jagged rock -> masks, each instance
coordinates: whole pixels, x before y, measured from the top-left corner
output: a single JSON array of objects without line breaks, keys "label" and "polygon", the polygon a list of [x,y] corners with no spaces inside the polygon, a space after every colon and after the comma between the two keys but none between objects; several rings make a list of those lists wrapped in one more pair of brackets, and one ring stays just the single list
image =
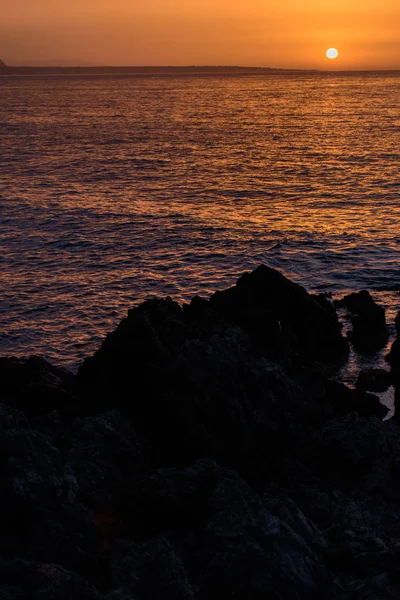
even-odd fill
[{"label": "jagged rock", "polygon": [[387,390],[390,386],[392,382],[391,376],[390,372],[384,369],[378,369],[371,368],[367,369],[362,369],[359,374],[356,384],[357,388],[367,391],[382,392]]},{"label": "jagged rock", "polygon": [[207,548],[201,570],[202,576],[200,584],[206,598],[217,598],[225,593],[227,597],[232,596],[242,599],[250,597],[255,599],[269,597],[274,598],[310,598],[318,592],[323,596],[332,586],[332,580],[321,559],[325,549],[325,539],[292,503],[284,502],[275,516],[266,509],[260,498],[234,474],[226,473],[220,480],[212,497],[209,502],[209,516],[206,527],[208,539]]},{"label": "jagged rock", "polygon": [[[306,365],[327,364],[338,363],[347,353],[347,343],[341,335],[337,318],[332,308],[327,310],[301,287],[292,283],[274,270],[263,267],[240,279],[236,287],[213,296],[209,302],[197,298],[183,309],[170,300],[151,300],[132,310],[113,333],[108,335],[101,348],[80,367],[78,378],[82,399],[81,406],[87,410],[116,408],[133,422],[140,439],[147,441],[152,449],[154,462],[162,467],[181,461],[188,465],[205,456],[223,464],[230,464],[249,477],[257,477],[259,447],[286,447],[284,453],[301,444],[290,420],[285,418],[285,410],[294,411],[302,424],[331,409],[326,399],[325,383],[314,380],[311,373],[304,377],[298,373]],[[260,414],[262,405],[268,416],[264,421]],[[321,388],[325,404],[320,401]]]},{"label": "jagged rock", "polygon": [[[202,460],[191,466],[183,469],[175,468],[151,470],[138,475],[134,473],[126,478],[121,489],[119,505],[117,509],[121,519],[121,527],[126,537],[139,541],[150,538],[167,530],[180,529],[195,527],[205,519],[208,511],[208,502],[215,488],[222,471],[221,466],[210,460]],[[135,506],[135,511],[131,510],[131,506]]]},{"label": "jagged rock", "polygon": [[[381,422],[387,411],[376,397],[326,378],[347,354],[347,343],[342,337],[334,308],[327,298],[314,297],[273,270],[263,267],[241,278],[235,287],[214,295],[210,301],[196,298],[182,308],[170,299],[149,301],[134,309],[74,377],[39,359],[0,359],[0,386],[4,405],[0,405],[0,496],[3,518],[0,536],[0,597],[6,600],[84,598],[91,600],[144,600],[148,598],[196,600],[249,599],[300,600],[367,600],[400,597],[398,558],[400,554],[400,427],[396,420]],[[348,301],[360,311],[372,306],[364,294]]]},{"label": "jagged rock", "polygon": [[354,412],[363,417],[374,417],[384,418],[388,412],[388,408],[381,404],[378,397],[360,390],[351,389],[343,384],[334,381],[326,382],[326,387],[329,401],[333,408],[335,416],[340,416]]},{"label": "jagged rock", "polygon": [[394,416],[396,420],[400,420],[400,410],[398,410],[400,403],[400,332],[400,311],[396,317],[395,322],[397,333],[397,338],[395,339],[387,356],[385,357],[391,368],[391,372],[390,372],[392,381],[395,387],[395,406],[396,408]]},{"label": "jagged rock", "polygon": [[98,512],[106,512],[115,506],[115,498],[124,480],[132,470],[136,470],[143,465],[142,448],[131,426],[121,416],[116,410],[105,414],[86,418],[76,436],[70,449],[67,463],[70,470],[76,474],[79,499],[94,510]]},{"label": "jagged rock", "polygon": [[42,414],[55,409],[69,410],[72,376],[66,370],[52,366],[49,362],[40,357],[33,356],[28,359],[6,358],[0,358],[0,374],[1,396],[2,402],[23,411],[27,414]]},{"label": "jagged rock", "polygon": [[400,332],[400,311],[399,311],[396,316],[395,319],[395,325],[398,336],[399,336]]},{"label": "jagged rock", "polygon": [[84,579],[76,574],[65,570],[59,566],[54,564],[43,564],[37,570],[33,583],[34,592],[32,598],[36,600],[68,600],[74,598],[85,600],[101,600],[103,597],[97,590]]},{"label": "jagged rock", "polygon": [[301,361],[309,359],[315,362],[340,364],[347,358],[348,352],[347,344],[341,334],[336,312],[329,301],[309,295],[304,288],[290,281],[277,271],[261,264],[254,272],[244,274],[233,288],[215,293],[210,300],[210,305],[224,317],[230,318],[244,329],[257,349],[271,358],[294,358]]},{"label": "jagged rock", "polygon": [[334,305],[339,308],[345,307],[352,313],[356,314],[365,313],[373,307],[374,302],[369,292],[365,290],[361,290],[360,292],[356,292],[348,294],[343,298],[334,302]]},{"label": "jagged rock", "polygon": [[[22,590],[15,586],[11,586],[2,584],[0,584],[0,600],[25,600],[26,597]],[[0,67],[1,70],[1,64]]]},{"label": "jagged rock", "polygon": [[[380,420],[376,419],[365,419],[356,414],[351,413],[327,423],[321,430],[319,434],[319,453],[320,468],[325,476],[329,475],[342,484],[346,489],[348,485],[355,487],[359,484],[361,478],[365,486],[368,479],[368,486],[377,487],[381,486],[381,467],[388,469],[387,463],[390,459],[392,447]],[[399,432],[396,439],[400,439]]]},{"label": "jagged rock", "polygon": [[172,542],[162,535],[144,542],[135,544],[127,542],[120,542],[116,547],[111,559],[110,571],[112,584],[132,597],[143,598],[158,598],[162,600],[195,600],[195,595],[183,562]]},{"label": "jagged rock", "polygon": [[4,519],[0,536],[0,557],[8,559],[22,557],[32,560],[57,561],[66,568],[79,569],[87,573],[93,569],[100,556],[100,532],[89,511],[83,506],[76,502],[75,476],[63,462],[62,457],[57,449],[46,435],[30,428],[25,418],[16,412],[0,405],[0,429],[2,468],[0,473],[1,503]]},{"label": "jagged rock", "polygon": [[353,293],[346,296],[341,300],[335,303],[338,307],[345,306],[352,314],[351,320],[353,328],[351,336],[351,340],[356,350],[362,353],[370,353],[375,352],[385,346],[388,340],[389,336],[388,330],[386,325],[385,312],[384,308],[375,303],[368,291],[364,290],[357,293]]}]

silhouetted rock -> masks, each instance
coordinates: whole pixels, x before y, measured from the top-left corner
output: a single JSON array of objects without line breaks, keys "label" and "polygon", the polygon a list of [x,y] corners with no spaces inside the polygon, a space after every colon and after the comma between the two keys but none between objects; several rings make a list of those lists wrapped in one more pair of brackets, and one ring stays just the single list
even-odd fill
[{"label": "silhouetted rock", "polygon": [[397,333],[397,339],[393,343],[389,353],[386,358],[391,366],[394,376],[397,378],[400,373],[400,311],[396,316],[395,320],[395,324]]},{"label": "silhouetted rock", "polygon": [[51,563],[41,565],[37,570],[35,577],[33,581],[34,597],[38,600],[51,600],[58,599],[67,600],[74,598],[85,600],[100,600],[104,597],[97,590],[84,579],[76,574],[63,569],[59,566]]},{"label": "silhouetted rock", "polygon": [[389,335],[386,325],[385,312],[384,308],[376,304],[368,291],[363,290],[357,293],[353,293],[346,296],[341,300],[336,302],[336,306],[340,307],[345,306],[352,314],[351,320],[353,328],[351,336],[351,340],[356,350],[362,353],[372,353],[384,347],[388,341]]},{"label": "silhouetted rock", "polygon": [[[81,598],[91,600],[219,600],[223,599],[330,600],[400,598],[399,550],[400,546],[400,427],[396,420],[381,422],[387,411],[372,394],[350,389],[326,376],[348,355],[333,306],[325,297],[314,297],[273,270],[263,267],[242,277],[237,285],[206,300],[197,297],[182,308],[170,299],[149,301],[132,310],[74,377],[41,359],[0,359],[0,498],[3,520],[0,530],[0,597],[9,600]],[[385,375],[365,372],[376,383]],[[364,294],[361,301],[371,307]]]},{"label": "silhouetted rock", "polygon": [[395,405],[396,409],[395,414],[395,419],[400,420],[400,412],[398,408],[400,404],[400,311],[396,317],[395,322],[397,333],[397,337],[394,341],[391,347],[390,351],[386,357],[387,362],[390,364],[391,370],[391,376],[393,383],[395,387]]},{"label": "silhouetted rock", "polygon": [[333,381],[325,383],[328,399],[334,411],[335,416],[340,416],[354,412],[363,417],[377,417],[382,418],[386,416],[388,409],[380,403],[378,397],[360,390],[351,389],[343,384]]},{"label": "silhouetted rock", "polygon": [[142,467],[144,461],[143,452],[143,447],[138,441],[134,431],[128,422],[116,411],[115,411],[86,418],[80,425],[68,454],[67,468],[76,475],[77,495],[78,499],[97,512],[107,513],[114,506],[121,487],[131,471]]},{"label": "silhouetted rock", "polygon": [[399,311],[396,316],[395,319],[395,325],[398,337],[400,333],[400,311]]},{"label": "silhouetted rock", "polygon": [[0,358],[0,390],[2,402],[8,404],[29,414],[42,414],[54,409],[62,409],[68,411],[69,407],[72,376],[63,369],[52,366],[49,362],[38,356],[32,356],[28,359],[6,358]]},{"label": "silhouetted rock", "polygon": [[382,392],[387,390],[390,386],[392,382],[391,375],[389,371],[382,369],[368,368],[360,371],[356,384],[357,388],[367,391]]},{"label": "silhouetted rock", "polygon": [[215,293],[209,301],[222,317],[231,319],[246,331],[255,347],[261,352],[269,357],[288,358],[295,359],[302,362],[308,360],[315,362],[340,365],[348,356],[348,346],[341,334],[336,312],[328,300],[312,296],[302,287],[290,281],[277,271],[261,264],[254,272],[244,274],[233,288]]}]

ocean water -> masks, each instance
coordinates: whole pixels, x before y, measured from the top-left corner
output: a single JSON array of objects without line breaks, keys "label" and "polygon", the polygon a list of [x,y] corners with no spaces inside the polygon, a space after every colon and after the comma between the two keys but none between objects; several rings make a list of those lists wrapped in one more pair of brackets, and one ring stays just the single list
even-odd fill
[{"label": "ocean water", "polygon": [[171,296],[182,303],[196,294],[208,297],[213,291],[233,284],[241,273],[264,263],[279,269],[311,291],[327,291],[338,297],[347,291],[367,288],[387,309],[390,324],[400,304],[400,73],[342,74],[199,77],[0,77],[0,355],[40,354],[71,369],[94,350],[132,306],[151,296]]}]

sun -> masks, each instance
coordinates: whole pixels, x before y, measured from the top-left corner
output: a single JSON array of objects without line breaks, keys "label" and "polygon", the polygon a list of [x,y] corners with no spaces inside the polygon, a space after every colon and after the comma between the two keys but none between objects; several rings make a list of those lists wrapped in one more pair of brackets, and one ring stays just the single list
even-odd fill
[{"label": "sun", "polygon": [[335,48],[329,48],[326,52],[326,56],[330,59],[335,59],[338,57],[339,53],[337,49]]}]

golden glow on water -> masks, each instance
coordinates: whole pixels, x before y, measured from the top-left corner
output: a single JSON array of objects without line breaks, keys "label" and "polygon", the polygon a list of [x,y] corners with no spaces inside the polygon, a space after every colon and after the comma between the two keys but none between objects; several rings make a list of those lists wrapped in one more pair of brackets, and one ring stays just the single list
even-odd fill
[{"label": "golden glow on water", "polygon": [[0,87],[0,117],[3,141],[0,170],[3,183],[1,203],[0,254],[3,260],[0,308],[2,353],[42,353],[56,361],[63,355],[72,364],[90,352],[131,306],[149,295],[170,295],[181,301],[232,284],[240,273],[265,261],[311,289],[340,291],[345,289],[400,288],[399,250],[400,246],[399,164],[400,126],[399,76],[342,76],[333,73],[325,76],[196,78],[115,78],[9,79]]}]

